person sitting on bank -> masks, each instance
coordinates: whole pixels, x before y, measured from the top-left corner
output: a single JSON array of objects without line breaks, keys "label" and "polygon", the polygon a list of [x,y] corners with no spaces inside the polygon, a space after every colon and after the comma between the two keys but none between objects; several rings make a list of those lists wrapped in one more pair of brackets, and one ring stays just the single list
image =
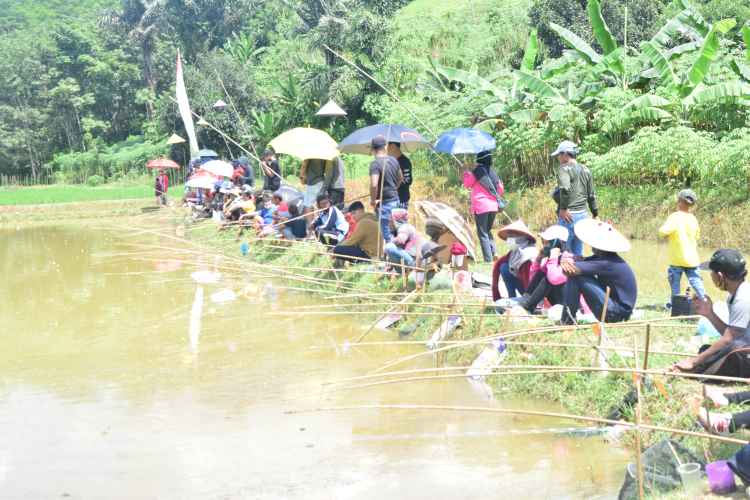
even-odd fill
[{"label": "person sitting on bank", "polygon": [[370,213],[365,212],[365,208],[362,202],[355,200],[349,207],[347,212],[352,215],[356,223],[356,227],[353,233],[333,249],[332,254],[337,259],[354,263],[359,263],[378,258],[383,246],[383,242],[379,235],[378,221],[375,215]]},{"label": "person sitting on bank", "polygon": [[293,203],[288,205],[288,212],[280,212],[279,222],[282,235],[284,239],[296,241],[303,240],[307,237],[307,224],[305,218],[300,212],[298,203]]},{"label": "person sitting on bank", "polygon": [[[498,236],[505,241],[510,251],[494,263],[492,277],[492,289],[494,301],[504,298],[520,297],[527,290],[532,278],[531,268],[539,253],[536,247],[536,239],[524,222],[519,220],[500,229]],[[502,297],[499,286],[501,277],[507,292],[507,297]]]},{"label": "person sitting on bank", "polygon": [[[564,290],[564,309],[561,322],[565,324],[575,324],[581,295],[595,317],[600,319],[607,303],[605,322],[615,322],[628,321],[633,311],[637,297],[637,283],[632,268],[618,254],[631,250],[630,242],[610,224],[593,219],[583,219],[576,224],[574,230],[578,239],[592,247],[593,255],[581,260],[563,260],[561,264],[567,278]],[[606,300],[606,289],[610,289],[609,300]]]},{"label": "person sitting on bank", "polygon": [[528,287],[528,292],[514,303],[530,313],[535,313],[539,303],[546,299],[551,306],[563,304],[564,298],[564,286],[567,280],[561,265],[561,261],[572,259],[573,255],[566,251],[566,243],[568,239],[568,231],[565,227],[558,225],[553,225],[539,235],[543,242],[543,248],[532,265],[530,272],[533,277]]},{"label": "person sitting on bank", "polygon": [[[693,409],[697,411],[699,420],[706,429],[718,433],[733,433],[742,429],[746,429],[750,428],[750,411],[743,411],[732,414],[728,413],[712,412],[708,413],[703,406]],[[715,386],[706,385],[705,390],[706,398],[716,407],[725,407],[731,405],[746,406],[750,406],[750,391],[732,392],[726,392]],[[700,399],[696,399],[698,405],[700,405]]]},{"label": "person sitting on bank", "polygon": [[410,267],[414,267],[418,246],[420,239],[416,228],[408,222],[408,211],[402,208],[392,209],[391,216],[392,223],[391,226],[394,235],[386,245],[384,250],[387,261],[391,263]]},{"label": "person sitting on bank", "polygon": [[348,224],[342,212],[336,207],[332,205],[329,196],[324,193],[317,196],[316,202],[319,213],[317,217],[311,226],[318,240],[325,245],[337,245],[343,240],[348,231]]},{"label": "person sitting on bank", "polygon": [[692,302],[694,312],[708,319],[717,331],[721,332],[723,336],[711,345],[705,345],[700,348],[698,356],[678,362],[673,366],[678,371],[747,378],[750,374],[750,368],[747,355],[750,350],[750,333],[747,328],[750,323],[750,285],[745,280],[747,273],[745,259],[739,251],[732,249],[720,249],[714,253],[709,261],[700,267],[710,270],[713,283],[719,289],[730,294],[728,300],[729,315],[727,324],[721,320],[714,310],[711,298],[706,296],[702,299],[695,296]]},{"label": "person sitting on bank", "polygon": [[344,210],[345,190],[345,173],[343,160],[339,157],[337,157],[325,162],[325,173],[323,190],[327,193],[332,204],[341,210]]}]

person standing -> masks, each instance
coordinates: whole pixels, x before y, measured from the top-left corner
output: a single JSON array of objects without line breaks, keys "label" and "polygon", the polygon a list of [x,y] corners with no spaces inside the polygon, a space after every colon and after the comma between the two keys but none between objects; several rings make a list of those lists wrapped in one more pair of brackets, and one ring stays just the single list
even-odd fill
[{"label": "person standing", "polygon": [[263,191],[276,192],[281,186],[281,175],[279,163],[273,150],[268,149],[264,151],[260,164],[264,177]]},{"label": "person standing", "polygon": [[168,177],[165,171],[163,169],[158,171],[155,181],[155,194],[157,205],[163,206],[167,206],[167,195],[169,183]]},{"label": "person standing", "polygon": [[387,153],[385,137],[381,135],[373,138],[371,142],[371,148],[374,159],[369,168],[370,182],[370,199],[371,205],[376,211],[378,215],[382,239],[389,242],[392,236],[390,228],[391,213],[394,208],[398,208],[399,204],[398,188],[403,183],[403,175],[397,160]]},{"label": "person standing", "polygon": [[503,183],[492,169],[492,156],[488,150],[477,155],[476,162],[472,171],[464,171],[463,176],[463,186],[471,190],[471,208],[474,215],[477,231],[485,262],[492,262],[496,254],[496,248],[494,238],[492,234],[492,229],[497,213],[504,208],[505,204],[502,198],[504,191]]},{"label": "person standing", "polygon": [[344,164],[340,156],[326,162],[325,167],[324,192],[328,195],[332,204],[341,210],[344,210],[345,190],[345,181]]},{"label": "person standing", "polygon": [[[677,206],[678,210],[670,215],[659,230],[659,237],[668,238],[669,244],[668,250],[669,256],[668,279],[671,289],[671,297],[679,295],[682,275],[684,273],[697,296],[701,299],[705,296],[705,288],[698,268],[701,262],[698,252],[698,241],[700,233],[699,223],[691,211],[697,201],[697,196],[695,192],[689,189],[684,189],[678,193]],[[670,298],[669,307],[673,306]]]},{"label": "person standing", "polygon": [[589,209],[594,219],[598,218],[598,208],[594,188],[593,178],[588,168],[575,161],[578,154],[578,148],[576,144],[570,141],[563,141],[551,156],[557,158],[559,163],[558,182],[555,199],[558,203],[558,223],[569,230],[569,238],[567,245],[568,251],[577,256],[583,256],[583,242],[576,236],[574,228],[579,221],[589,218]]},{"label": "person standing", "polygon": [[403,182],[398,188],[399,201],[401,208],[408,209],[410,198],[410,188],[413,179],[412,174],[412,164],[409,158],[401,152],[401,144],[397,142],[388,142],[388,155],[397,159],[403,178]]},{"label": "person standing", "polygon": [[316,201],[319,195],[326,194],[324,189],[325,179],[326,160],[313,158],[302,161],[300,173],[300,182],[305,187],[303,203],[304,203],[304,212],[309,225],[313,218],[312,214],[315,209]]}]

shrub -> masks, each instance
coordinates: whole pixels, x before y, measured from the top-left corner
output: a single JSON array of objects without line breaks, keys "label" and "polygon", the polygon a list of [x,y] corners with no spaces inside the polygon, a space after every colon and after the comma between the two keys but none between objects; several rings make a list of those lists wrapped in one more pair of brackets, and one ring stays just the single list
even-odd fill
[{"label": "shrub", "polygon": [[92,175],[87,179],[86,184],[91,187],[94,187],[102,185],[105,181],[104,177],[103,177],[99,175]]}]

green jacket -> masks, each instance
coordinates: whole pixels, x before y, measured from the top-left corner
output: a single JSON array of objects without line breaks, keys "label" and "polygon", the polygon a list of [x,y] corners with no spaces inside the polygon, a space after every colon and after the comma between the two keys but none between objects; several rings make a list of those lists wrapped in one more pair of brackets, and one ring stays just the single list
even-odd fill
[{"label": "green jacket", "polygon": [[593,178],[591,173],[588,168],[580,164],[576,163],[571,165],[560,166],[558,176],[559,200],[559,210],[582,211],[588,207],[594,216],[598,216],[598,208],[594,188]]}]

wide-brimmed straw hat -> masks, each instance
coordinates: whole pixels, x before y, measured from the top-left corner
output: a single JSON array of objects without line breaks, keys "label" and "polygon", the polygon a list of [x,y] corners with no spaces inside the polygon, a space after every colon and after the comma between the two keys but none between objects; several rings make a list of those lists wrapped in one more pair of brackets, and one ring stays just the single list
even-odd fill
[{"label": "wide-brimmed straw hat", "polygon": [[536,236],[531,232],[527,226],[521,219],[510,224],[505,226],[499,230],[498,235],[502,240],[506,240],[510,233],[516,233],[525,235],[533,241],[536,241]]},{"label": "wide-brimmed straw hat", "polygon": [[614,228],[611,224],[593,219],[585,219],[576,223],[574,227],[574,232],[579,239],[593,248],[607,252],[620,253],[630,251],[631,245],[627,238]]},{"label": "wide-brimmed straw hat", "polygon": [[543,240],[548,241],[558,240],[563,241],[567,241],[569,237],[569,230],[563,226],[559,225],[553,225],[548,228],[543,232],[539,235]]}]

